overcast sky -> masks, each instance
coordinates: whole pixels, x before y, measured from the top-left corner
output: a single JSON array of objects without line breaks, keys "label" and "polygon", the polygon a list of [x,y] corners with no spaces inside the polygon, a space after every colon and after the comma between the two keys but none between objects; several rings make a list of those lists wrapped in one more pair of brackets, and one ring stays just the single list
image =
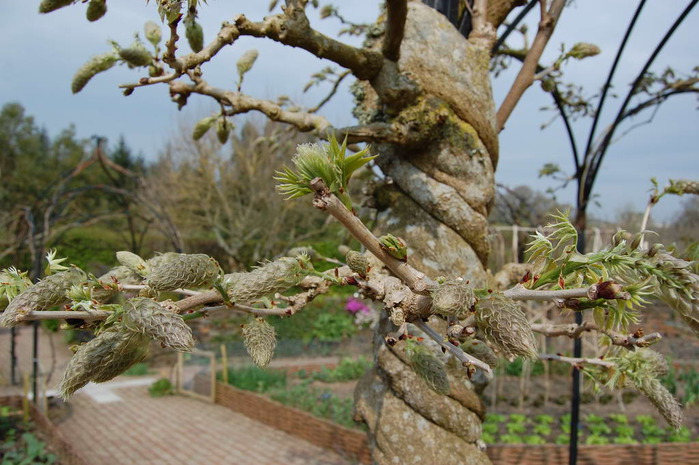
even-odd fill
[{"label": "overcast sky", "polygon": [[[69,86],[74,72],[91,56],[109,51],[108,38],[128,46],[147,20],[159,22],[154,4],[138,0],[120,0],[98,23],[88,23],[84,18],[85,5],[77,5],[46,15],[37,14],[38,0],[0,0],[0,42],[3,46],[0,74],[0,105],[19,101],[52,135],[74,123],[79,137],[103,134],[113,142],[122,134],[129,145],[148,159],[154,159],[184,121],[194,121],[213,110],[209,100],[194,97],[182,113],[170,102],[166,85],[139,89],[126,99],[117,88],[118,84],[137,81],[143,74],[122,66],[94,78],[81,93],[72,96]],[[611,220],[627,204],[641,210],[647,201],[650,176],[666,182],[668,178],[699,178],[699,115],[695,96],[680,96],[665,103],[651,124],[638,128],[616,143],[609,152],[595,189],[603,201],[601,210],[593,209],[592,214]],[[559,121],[543,131],[539,127],[553,115],[539,110],[551,101],[536,85],[526,93],[501,135],[501,150],[497,181],[512,186],[527,184],[542,191],[555,183],[536,178],[542,164],[554,161],[570,172],[572,165],[569,146]],[[325,88],[314,88],[305,94],[301,91],[311,73],[328,64],[302,51],[291,51],[266,39],[242,38],[204,66],[205,78],[213,85],[232,88],[236,81],[235,61],[248,49],[257,48],[261,57],[246,78],[243,90],[256,97],[269,98],[285,93],[298,102],[311,106],[324,96]],[[603,50],[599,56],[565,66],[566,80],[585,85],[590,96],[601,87],[623,33],[637,2],[629,0],[578,0],[565,10],[543,62],[555,59],[559,43],[594,42]],[[652,50],[687,2],[676,0],[649,0],[617,75],[614,88],[622,96]],[[698,47],[699,7],[692,12],[668,44],[652,69],[660,71],[669,65],[682,74],[699,65]],[[266,14],[267,1],[232,2],[223,0],[211,0],[200,9],[200,20],[210,39],[221,23],[242,12],[255,21]],[[351,99],[345,87],[323,113],[337,126],[352,124]],[[335,2],[346,16],[357,22],[368,22],[377,15],[376,1]],[[495,99],[500,103],[513,79],[516,68],[494,81]],[[661,220],[670,219],[681,205],[679,199],[664,200],[654,215]],[[620,103],[618,98],[607,103],[601,127],[612,120]],[[338,29],[336,21],[314,21],[313,25],[328,33]],[[580,144],[586,140],[589,121],[576,123]],[[559,200],[574,203],[573,187],[559,193]],[[536,15],[532,14],[531,31],[535,31]]]}]

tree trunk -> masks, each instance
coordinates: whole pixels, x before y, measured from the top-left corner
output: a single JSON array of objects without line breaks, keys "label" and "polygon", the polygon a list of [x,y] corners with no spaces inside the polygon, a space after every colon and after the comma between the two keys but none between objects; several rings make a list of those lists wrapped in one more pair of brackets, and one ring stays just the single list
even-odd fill
[{"label": "tree trunk", "polygon": [[[409,263],[430,276],[461,276],[475,284],[484,284],[488,254],[487,217],[494,195],[494,173],[498,148],[494,106],[489,79],[489,51],[470,43],[438,12],[420,3],[411,2],[398,64],[400,72],[419,84],[423,95],[397,114],[387,114],[368,84],[357,91],[359,101],[356,113],[364,122],[383,121],[408,123],[417,135],[409,145],[381,144],[373,148],[381,155],[376,159],[387,178],[386,186],[375,193],[378,212],[377,232],[391,233],[404,239],[409,248]],[[375,345],[376,368],[361,380],[355,393],[357,414],[369,427],[375,464],[489,464],[487,456],[478,446],[484,409],[462,367],[449,365],[451,392],[448,396],[440,396],[429,389],[404,361],[399,348],[386,348],[381,336]],[[383,334],[391,330],[389,321],[384,320],[379,330]]]}]

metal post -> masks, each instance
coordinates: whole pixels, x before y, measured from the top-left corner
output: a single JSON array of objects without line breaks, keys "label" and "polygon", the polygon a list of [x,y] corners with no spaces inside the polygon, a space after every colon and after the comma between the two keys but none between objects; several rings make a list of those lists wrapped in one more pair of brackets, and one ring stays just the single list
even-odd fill
[{"label": "metal post", "polygon": [[[569,465],[576,465],[577,461],[578,443],[578,435],[580,411],[580,389],[581,373],[574,365],[572,372],[572,388],[571,411],[570,436],[569,449]],[[573,344],[573,357],[578,358],[582,357],[582,342],[580,338],[575,338]],[[578,231],[578,249],[580,253],[584,253],[586,244],[585,241],[585,230]],[[575,313],[575,323],[579,325],[583,323],[582,312],[579,311]]]},{"label": "metal post", "polygon": [[12,326],[10,331],[11,339],[10,356],[11,354],[11,385],[15,385],[18,383],[17,378],[17,365],[16,342],[16,338],[17,332],[16,327]]},{"label": "metal post", "polygon": [[38,379],[39,363],[38,344],[39,326],[39,322],[35,321],[33,324],[33,370],[32,386],[33,392],[33,402],[38,406]]}]

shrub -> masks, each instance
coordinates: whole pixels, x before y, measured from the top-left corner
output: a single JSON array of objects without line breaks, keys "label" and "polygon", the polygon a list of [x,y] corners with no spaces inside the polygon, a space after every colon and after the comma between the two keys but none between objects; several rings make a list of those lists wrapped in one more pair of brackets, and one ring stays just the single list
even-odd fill
[{"label": "shrub", "polygon": [[372,366],[372,363],[362,356],[356,359],[346,358],[342,358],[337,366],[331,369],[324,367],[318,372],[313,373],[307,376],[314,380],[330,383],[350,381],[358,379]]},{"label": "shrub", "polygon": [[149,374],[149,368],[147,364],[140,361],[131,367],[125,372],[122,374],[129,376],[141,376]]},{"label": "shrub", "polygon": [[154,382],[149,388],[149,393],[151,397],[161,397],[173,394],[173,386],[169,379],[165,378],[161,378]]},{"label": "shrub", "polygon": [[263,369],[253,365],[233,369],[229,369],[227,383],[240,389],[251,391],[264,393],[272,389],[284,389],[287,385],[287,380],[285,372],[277,370]]}]

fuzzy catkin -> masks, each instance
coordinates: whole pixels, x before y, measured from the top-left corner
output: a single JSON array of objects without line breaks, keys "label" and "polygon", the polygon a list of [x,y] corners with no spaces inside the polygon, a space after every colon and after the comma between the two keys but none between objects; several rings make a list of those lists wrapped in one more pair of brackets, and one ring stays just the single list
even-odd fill
[{"label": "fuzzy catkin", "polygon": [[192,288],[211,287],[221,273],[220,268],[216,260],[204,254],[189,254],[167,253],[154,265],[149,262],[150,270],[146,285],[153,290],[160,291],[173,290],[179,288]]},{"label": "fuzzy catkin", "polygon": [[124,307],[123,325],[130,331],[142,334],[160,342],[163,347],[181,351],[191,351],[195,344],[191,329],[184,321],[181,316],[164,307],[152,299],[140,297],[136,297],[125,302]]},{"label": "fuzzy catkin", "polygon": [[113,67],[117,60],[117,57],[112,53],[105,53],[107,54],[98,55],[92,58],[81,67],[78,70],[74,76],[71,85],[71,91],[75,94],[81,91],[94,76]]},{"label": "fuzzy catkin", "polygon": [[492,367],[497,366],[499,360],[494,351],[488,346],[486,342],[475,338],[471,338],[462,343],[460,347],[463,350],[467,353],[472,355]]},{"label": "fuzzy catkin", "polygon": [[48,13],[56,10],[63,7],[70,5],[77,0],[42,0],[39,6],[39,13]]},{"label": "fuzzy catkin", "polygon": [[198,53],[203,49],[204,45],[204,40],[203,29],[201,25],[196,21],[192,20],[187,22],[185,34],[189,44],[193,52]]},{"label": "fuzzy catkin", "polygon": [[536,359],[538,355],[536,344],[536,339],[526,316],[517,303],[503,294],[494,292],[477,304],[476,323],[490,341],[506,355],[519,356],[531,359]]},{"label": "fuzzy catkin", "polygon": [[106,0],[90,0],[86,12],[86,17],[88,21],[93,22],[98,20],[106,14],[107,10]]},{"label": "fuzzy catkin", "polygon": [[274,327],[261,318],[253,318],[250,322],[244,325],[242,330],[244,339],[244,344],[247,351],[255,364],[259,367],[264,367],[268,365],[272,358],[276,347],[276,332]]},{"label": "fuzzy catkin", "polygon": [[682,426],[683,416],[682,409],[679,403],[673,396],[657,378],[649,377],[645,377],[635,385],[651,402],[657,409],[670,426],[678,430]]},{"label": "fuzzy catkin", "polygon": [[87,277],[82,270],[75,268],[70,269],[47,277],[30,287],[15,297],[0,316],[0,326],[12,327],[22,321],[24,316],[31,311],[46,310],[50,307],[57,306],[69,303],[70,299],[65,294],[73,285],[80,284],[86,281]]},{"label": "fuzzy catkin", "polygon": [[249,302],[274,293],[284,291],[297,284],[306,274],[301,266],[303,261],[298,258],[284,257],[268,263],[247,273],[232,273],[224,276],[224,285],[231,301],[240,303]]},{"label": "fuzzy catkin", "polygon": [[444,316],[454,316],[459,319],[465,318],[469,313],[476,301],[475,295],[472,287],[465,281],[458,279],[453,279],[440,284],[431,294],[433,300],[432,305],[433,310],[437,313]]},{"label": "fuzzy catkin", "polygon": [[425,381],[429,388],[441,395],[447,395],[450,391],[450,387],[446,369],[442,361],[433,354],[430,349],[422,345],[413,342],[407,345],[405,351],[411,366],[417,375]]},{"label": "fuzzy catkin", "polygon": [[138,67],[146,66],[150,64],[152,60],[152,56],[142,44],[137,43],[128,48],[123,48],[119,50],[119,55],[125,62],[131,66]]},{"label": "fuzzy catkin", "polygon": [[94,339],[79,347],[68,364],[58,388],[59,395],[64,399],[68,399],[76,391],[91,381],[98,382],[105,382],[119,375],[135,364],[143,360],[147,354],[148,338],[140,334],[126,330],[122,327],[116,327],[98,334]]},{"label": "fuzzy catkin", "polygon": [[350,250],[346,255],[346,262],[350,269],[354,272],[358,274],[363,277],[367,274],[369,267],[369,263],[367,257],[363,254],[356,251]]}]

